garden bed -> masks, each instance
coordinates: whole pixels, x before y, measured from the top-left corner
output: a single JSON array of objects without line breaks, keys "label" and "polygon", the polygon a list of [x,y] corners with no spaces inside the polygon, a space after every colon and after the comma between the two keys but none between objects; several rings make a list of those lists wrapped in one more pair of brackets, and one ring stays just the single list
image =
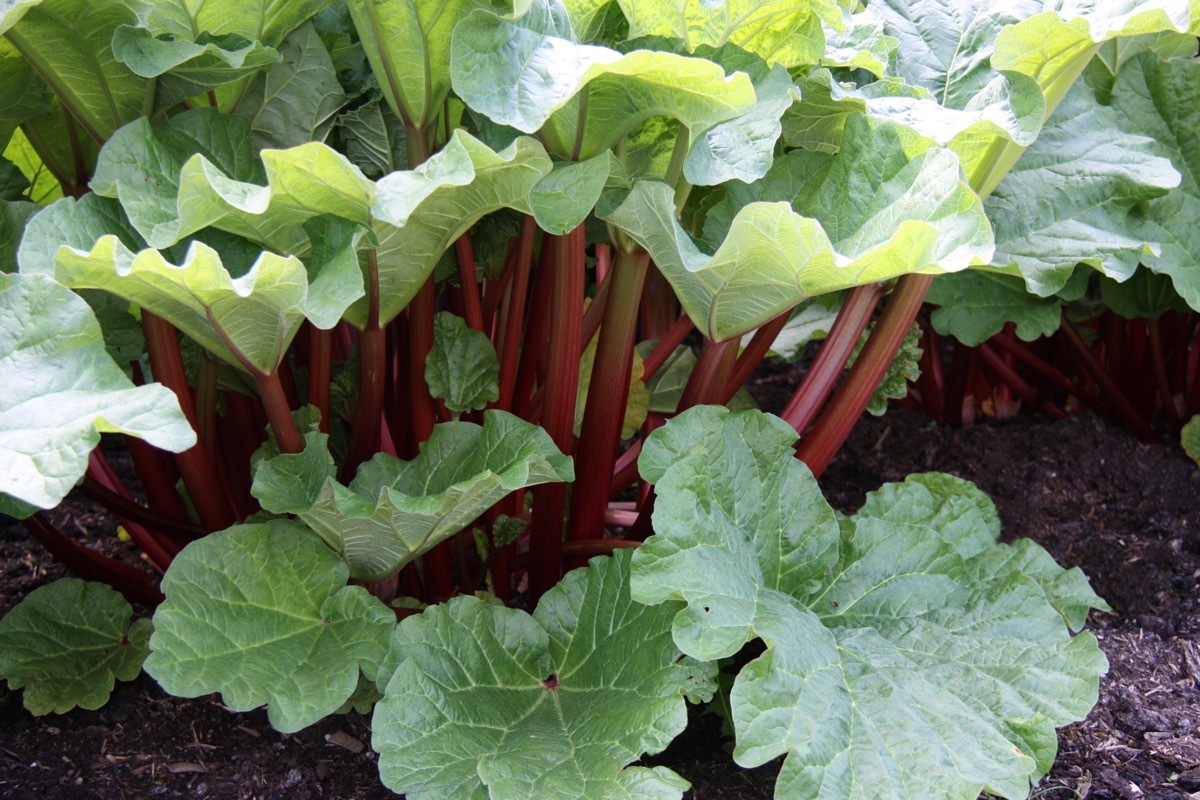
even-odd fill
[{"label": "garden bed", "polygon": [[[1032,417],[955,429],[933,427],[923,418],[895,410],[883,418],[864,420],[821,482],[833,504],[846,510],[858,508],[868,490],[916,471],[945,470],[976,482],[998,504],[1006,538],[1033,537],[1062,564],[1081,566],[1115,613],[1093,614],[1089,625],[1112,664],[1096,708],[1084,722],[1061,731],[1059,761],[1039,789],[1043,798],[1186,800],[1200,790],[1200,472],[1176,447],[1143,445],[1126,431],[1089,416],[1055,423]],[[119,686],[108,706],[98,711],[34,718],[22,709],[19,697],[0,687],[0,797],[23,798],[374,798],[395,797],[379,783],[366,719],[357,715],[335,716],[292,736],[273,731],[262,712],[238,714],[225,710],[217,697],[189,700],[168,697],[145,677]],[[693,783],[692,799],[731,800],[772,797],[773,765],[747,772],[733,765],[715,717],[699,717],[657,762],[667,764]],[[32,552],[23,529],[6,521],[0,527],[0,615],[34,587],[64,574],[41,552]],[[63,530],[120,551],[111,520],[71,501],[51,514]]]}]

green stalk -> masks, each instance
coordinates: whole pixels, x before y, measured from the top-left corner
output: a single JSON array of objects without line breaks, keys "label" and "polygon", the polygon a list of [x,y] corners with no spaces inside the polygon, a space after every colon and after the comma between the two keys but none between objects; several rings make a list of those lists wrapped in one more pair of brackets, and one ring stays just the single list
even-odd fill
[{"label": "green stalk", "polygon": [[[586,244],[584,226],[580,225],[568,234],[547,238],[553,253],[552,296],[550,305],[546,388],[542,426],[563,453],[573,453],[573,432],[581,347]],[[534,489],[535,500],[532,517],[531,541],[530,591],[535,600],[559,582],[562,572],[563,532],[568,486],[564,483],[543,484]]]},{"label": "green stalk", "polygon": [[[233,525],[236,519],[223,492],[217,471],[204,445],[199,443],[185,452],[176,455],[176,461],[182,478],[203,525],[208,532],[222,530]],[[153,377],[174,392],[186,417],[194,430],[199,429],[195,404],[187,383],[175,327],[143,308],[142,318]]]},{"label": "green stalk", "polygon": [[611,286],[600,331],[578,451],[587,457],[578,461],[568,534],[571,540],[599,538],[603,530],[603,517],[627,405],[636,337],[639,302],[649,263],[649,255],[640,248],[632,252],[619,251],[606,285]]}]

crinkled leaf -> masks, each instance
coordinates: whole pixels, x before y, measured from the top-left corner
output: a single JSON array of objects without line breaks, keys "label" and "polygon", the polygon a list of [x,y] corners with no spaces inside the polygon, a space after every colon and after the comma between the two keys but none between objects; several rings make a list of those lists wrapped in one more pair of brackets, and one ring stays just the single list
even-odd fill
[{"label": "crinkled leaf", "polygon": [[158,447],[175,452],[186,450],[197,441],[172,392],[159,384],[135,387],[105,351],[101,330],[86,302],[46,276],[0,274],[0,384],[6,387],[0,395],[0,512],[28,516],[28,507],[11,505],[12,500],[46,509],[57,506],[86,471],[89,455],[99,441],[101,432],[119,432],[137,436]]},{"label": "crinkled leaf", "polygon": [[[667,359],[649,380],[645,382],[645,390],[647,397],[644,411],[667,415],[675,414],[687,383],[697,363],[697,357],[689,347],[680,345]],[[737,410],[756,407],[755,400],[743,386],[725,406],[732,410]],[[639,342],[636,349],[638,355],[642,360],[651,353],[657,343],[653,341]]]},{"label": "crinkled leaf", "polygon": [[868,494],[855,519],[876,518],[891,522],[920,525],[939,531],[943,537],[951,540],[964,559],[975,556],[995,543],[1000,535],[1000,519],[994,504],[989,497],[969,481],[944,473],[923,473],[908,476],[902,483],[889,483]]},{"label": "crinkled leaf", "polygon": [[778,62],[788,67],[815,63],[825,50],[820,24],[822,20],[838,29],[843,26],[842,9],[832,0],[799,3],[782,0],[618,0],[630,24],[629,38],[656,35],[682,39],[688,50],[693,51],[704,45],[718,47],[730,42],[756,54],[773,64]]},{"label": "crinkled leaf", "polygon": [[628,23],[617,0],[563,0],[563,5],[566,9],[578,41],[588,43],[606,43],[612,39],[623,38],[628,30]]},{"label": "crinkled leaf", "polygon": [[252,78],[241,97],[234,113],[250,119],[252,130],[252,142],[256,151],[267,148],[282,149],[325,139],[346,99],[329,54],[312,24],[306,23],[289,35],[278,48],[281,60]]},{"label": "crinkled leaf", "polygon": [[1200,63],[1193,59],[1160,60],[1152,54],[1144,54],[1121,69],[1112,91],[1112,107],[1123,119],[1128,128],[1153,140],[1155,153],[1169,158],[1183,177],[1180,186],[1165,196],[1136,207],[1133,215],[1141,237],[1161,244],[1161,253],[1144,255],[1143,263],[1156,273],[1170,276],[1178,293],[1192,309],[1200,309],[1200,230],[1195,222],[1200,216],[1200,150],[1196,146],[1195,130],[1200,130]]},{"label": "crinkled leaf", "polygon": [[1112,109],[1099,104],[1089,87],[1081,81],[1070,90],[1036,140],[984,204],[996,233],[997,249],[993,265],[1018,268],[1030,291],[1045,297],[1061,289],[1078,263],[1087,264],[1118,280],[1129,278],[1143,256],[1158,252],[1158,245],[1146,240],[1139,208],[1179,184],[1179,174],[1168,159],[1154,154],[1151,139],[1121,131],[1121,119]]},{"label": "crinkled leaf", "polygon": [[[474,9],[493,7],[483,0],[348,0],[347,6],[372,69],[394,114],[419,127],[424,127],[436,118],[450,89],[450,41],[455,25]],[[528,0],[518,0],[511,5],[528,6]]]},{"label": "crinkled leaf", "polygon": [[360,669],[373,678],[385,654],[395,620],[394,613],[360,586],[347,586],[348,570],[341,560],[307,529],[295,522],[278,520],[267,523],[240,525],[193,542],[176,557],[161,583],[166,599],[156,610],[146,669],[169,693],[188,698],[219,691],[226,706],[244,712],[267,704],[270,723],[280,731],[292,733],[336,711],[356,690]]},{"label": "crinkled leaf", "polygon": [[528,201],[535,219],[542,230],[557,235],[562,235],[576,228],[591,212],[609,180],[611,171],[615,165],[615,158],[612,153],[605,151],[590,159],[578,162],[560,162],[534,186]]},{"label": "crinkled leaf", "polygon": [[123,26],[116,29],[112,44],[114,57],[140,77],[157,79],[154,100],[158,107],[171,106],[220,86],[246,77],[278,61],[280,57],[276,50],[236,34],[214,35],[204,31],[193,39],[172,34],[153,35],[147,28]]},{"label": "crinkled leaf", "polygon": [[645,119],[656,115],[675,118],[695,136],[717,124],[749,111],[756,100],[750,79],[740,72],[727,77],[722,67],[707,60],[642,49],[625,54],[603,47],[572,43],[569,21],[560,15],[540,12],[536,5],[533,11],[514,21],[481,10],[470,14],[454,31],[451,65],[455,92],[473,108],[497,122],[527,133],[540,132],[553,152],[579,160],[599,155]]},{"label": "crinkled leaf", "polygon": [[[914,324],[909,330],[868,402],[866,410],[874,416],[881,416],[887,411],[889,400],[907,397],[909,384],[920,377],[920,360],[923,352],[919,342],[921,331],[919,325]],[[851,367],[868,340],[865,336],[860,338],[847,364],[847,368]]]},{"label": "crinkled leaf", "polygon": [[[135,254],[114,235],[107,235],[87,251],[65,246],[57,253],[55,277],[71,288],[103,289],[151,311],[179,328],[215,355],[234,366],[273,374],[314,301],[344,303],[346,298],[326,295],[309,298],[307,269],[298,259],[263,252],[247,273],[234,279],[216,249],[198,240],[191,242],[181,265],[171,264],[158,250],[146,249]],[[312,309],[313,319],[336,323],[343,308],[317,308]]]},{"label": "crinkled leaf", "polygon": [[380,100],[357,107],[338,116],[333,135],[339,140],[347,158],[371,180],[376,180],[392,172],[407,168],[407,140],[403,123],[386,104]]},{"label": "crinkled leaf", "polygon": [[0,32],[46,82],[62,103],[97,142],[104,142],[119,127],[143,114],[149,82],[132,71],[113,56],[112,41],[116,28],[137,23],[134,3],[123,0],[42,0],[38,2],[7,2],[0,6]]},{"label": "crinkled leaf", "polygon": [[1200,465],[1200,414],[1191,418],[1183,427],[1181,431],[1181,445],[1186,453],[1190,457]]},{"label": "crinkled leaf", "polygon": [[[415,170],[393,173],[378,182],[378,196],[371,211],[375,217],[374,230],[379,243],[376,249],[380,295],[379,321],[385,324],[399,314],[429,277],[441,257],[454,242],[485,215],[506,207],[530,214],[529,195],[535,185],[551,170],[551,161],[540,144],[530,137],[521,137],[498,153],[462,130],[457,130],[443,148]],[[346,318],[360,327],[367,319],[365,300],[351,307]]]},{"label": "crinkled leaf", "polygon": [[0,678],[7,679],[11,690],[24,689],[24,705],[32,714],[65,713],[78,706],[87,709],[98,709],[107,702],[117,679],[127,682],[137,677],[148,651],[148,641],[152,627],[148,618],[131,623],[132,607],[118,592],[105,584],[65,578],[35,589],[0,620]]},{"label": "crinkled leaf", "polygon": [[472,328],[461,318],[449,312],[439,312],[434,319],[434,345],[426,360],[425,380],[433,397],[444,399],[447,409],[456,414],[464,411],[481,409],[499,397],[499,362],[493,345],[485,334]]},{"label": "crinkled leaf", "polygon": [[[993,238],[978,197],[962,180],[958,160],[950,152],[933,146],[911,155],[904,150],[909,143],[891,127],[874,126],[864,117],[851,117],[846,124],[846,138],[837,157],[801,152],[780,163],[779,170],[797,170],[806,175],[796,196],[763,198],[788,202],[752,202],[738,209],[720,246],[711,257],[702,252],[674,219],[672,192],[664,183],[639,182],[617,207],[601,215],[648,250],[677,293],[686,312],[708,337],[719,341],[745,333],[809,297],[914,272],[935,273],[960,270],[990,258]],[[764,180],[781,187],[790,185],[769,175]]]},{"label": "crinkled leaf", "polygon": [[753,81],[755,104],[747,113],[721,123],[702,133],[693,144],[684,162],[684,177],[693,185],[717,185],[733,179],[749,183],[764,176],[772,165],[777,142],[782,132],[781,117],[799,95],[788,71],[779,64],[769,69],[761,59],[733,46],[718,48],[702,47],[696,55],[716,61],[729,72],[745,71]]},{"label": "crinkled leaf", "polygon": [[959,274],[942,276],[934,281],[927,296],[927,301],[940,307],[932,313],[931,321],[938,334],[953,336],[961,342],[970,346],[977,346],[1002,330],[1006,323],[1015,322],[1017,336],[1027,341],[1051,335],[1058,330],[1061,316],[1061,301],[1056,297],[1043,298],[1030,294],[1020,278],[983,271],[972,270]]},{"label": "crinkled leaf", "polygon": [[344,558],[356,580],[381,580],[466,526],[499,499],[515,489],[544,483],[574,480],[571,458],[561,454],[543,430],[505,412],[487,411],[483,426],[462,422],[439,424],[414,460],[406,462],[381,452],[362,466],[348,488],[335,480],[336,469],[327,449],[327,435],[306,433],[304,452],[292,456],[269,453],[256,470],[252,491],[264,508],[275,513],[295,514]]},{"label": "crinkled leaf", "polygon": [[656,481],[655,534],[636,551],[630,592],[641,603],[681,599],[689,604],[674,620],[674,639],[685,653],[706,659],[732,655],[749,639],[760,638],[768,649],[739,672],[731,695],[739,764],[753,767],[786,753],[776,788],[776,797],[972,799],[983,789],[1010,798],[1025,798],[1031,777],[1051,759],[1054,726],[1082,718],[1095,701],[1105,659],[1090,634],[1071,637],[1058,610],[1046,598],[1050,583],[1073,594],[1058,603],[1073,610],[1095,596],[1056,567],[1052,575],[1041,561],[1030,564],[1006,545],[992,544],[969,558],[958,549],[964,538],[976,550],[981,533],[965,529],[966,515],[931,510],[901,512],[932,523],[948,522],[946,529],[868,516],[851,520],[843,534],[808,470],[792,456],[796,433],[780,420],[755,413],[731,414],[704,407],[685,412],[647,440],[640,465],[645,478]]},{"label": "crinkled leaf", "polygon": [[380,774],[385,785],[413,800],[567,798],[583,800],[678,800],[690,784],[668,769],[626,766],[643,754],[659,752],[686,726],[685,696],[712,694],[713,667],[682,658],[670,635],[670,620],[680,605],[642,606],[629,599],[629,557],[621,551],[573,572],[542,598],[534,615],[462,596],[405,620],[396,630],[383,676],[394,670],[373,718],[372,746],[380,753]]}]

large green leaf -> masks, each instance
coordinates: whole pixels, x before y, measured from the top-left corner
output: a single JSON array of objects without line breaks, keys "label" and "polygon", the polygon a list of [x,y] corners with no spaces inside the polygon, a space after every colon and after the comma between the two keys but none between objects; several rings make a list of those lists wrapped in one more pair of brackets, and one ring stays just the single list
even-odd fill
[{"label": "large green leaf", "polygon": [[112,49],[113,34],[119,26],[136,24],[135,4],[130,0],[42,0],[38,2],[7,2],[0,6],[0,32],[55,93],[63,104],[96,141],[103,142],[120,126],[144,113],[150,84],[114,57]]},{"label": "large green leaf", "polygon": [[1152,139],[1123,131],[1120,116],[1112,109],[1099,104],[1090,88],[1081,80],[1068,93],[1036,140],[984,204],[995,229],[997,244],[993,265],[1018,268],[1030,291],[1044,298],[1062,289],[1077,264],[1085,263],[1120,281],[1129,278],[1142,258],[1159,252],[1156,242],[1144,239],[1150,232],[1143,223],[1144,206],[1179,184],[1180,177],[1167,158],[1154,154]]},{"label": "large green leaf", "polygon": [[760,56],[772,64],[781,63],[787,67],[815,64],[825,51],[821,20],[840,29],[843,24],[842,8],[832,0],[798,3],[787,0],[618,0],[630,24],[629,38],[655,35],[666,36],[683,40],[688,50],[693,51],[704,45],[716,47],[731,43]]},{"label": "large green leaf", "polygon": [[171,106],[220,86],[246,77],[278,61],[280,57],[276,50],[235,34],[218,36],[202,33],[193,39],[167,34],[156,36],[144,27],[121,26],[115,31],[112,44],[114,56],[136,74],[145,78],[158,78],[154,96],[155,104],[160,107]]},{"label": "large green leaf", "polygon": [[295,732],[338,710],[357,688],[360,670],[373,679],[385,653],[395,621],[394,613],[360,586],[347,586],[348,568],[316,536],[296,522],[278,520],[267,523],[240,525],[193,542],[176,557],[161,583],[166,599],[156,610],[146,669],[169,693],[188,698],[219,691],[226,706],[244,712],[267,704],[270,723],[281,732]]},{"label": "large green leaf", "polygon": [[872,5],[848,16],[843,30],[837,30],[825,25],[826,50],[819,63],[830,66],[865,69],[879,78],[883,77],[893,59],[899,44],[898,38],[885,33],[885,22],[877,7]]},{"label": "large green leaf", "polygon": [[1128,128],[1153,140],[1155,153],[1169,158],[1182,175],[1181,186],[1164,196],[1137,207],[1133,216],[1139,234],[1147,240],[1160,243],[1161,253],[1144,255],[1143,263],[1155,272],[1170,276],[1176,290],[1192,309],[1200,309],[1200,230],[1196,223],[1200,216],[1200,150],[1196,144],[1195,130],[1200,130],[1200,63],[1193,59],[1162,60],[1146,53],[1123,67],[1118,74],[1112,93],[1112,106]]},{"label": "large green leaf", "polygon": [[[349,297],[317,292],[310,299],[308,270],[298,259],[263,252],[246,273],[234,279],[217,249],[195,239],[188,247],[181,265],[171,264],[159,250],[147,249],[134,253],[115,236],[107,234],[88,251],[63,246],[57,254],[55,276],[66,285],[75,288],[103,289],[162,317],[231,365],[265,374],[274,373],[305,317],[335,325]],[[323,302],[342,306],[333,308],[309,305]]]},{"label": "large green leaf", "polygon": [[280,62],[272,65],[252,78],[241,95],[234,113],[251,120],[253,147],[257,150],[268,148],[281,149],[297,146],[312,141],[323,141],[333,126],[335,116],[347,100],[340,84],[330,55],[312,24],[305,24],[289,35],[279,47]]},{"label": "large green leaf", "polygon": [[1043,298],[1029,293],[1021,278],[977,270],[957,274],[942,276],[935,280],[927,296],[927,301],[940,307],[932,313],[931,321],[936,331],[943,335],[951,335],[968,346],[977,346],[1001,331],[1006,323],[1013,322],[1018,336],[1028,342],[1058,331],[1061,317],[1061,301],[1056,297]]},{"label": "large green leaf", "polygon": [[644,477],[656,482],[655,534],[635,552],[631,594],[642,603],[684,600],[689,606],[675,617],[673,638],[684,652],[704,659],[733,655],[747,640],[762,639],[767,651],[741,669],[731,694],[738,764],[755,766],[786,753],[776,788],[777,798],[974,799],[982,789],[1013,799],[1027,796],[1030,780],[1049,767],[1055,749],[1053,727],[1082,718],[1094,703],[1105,660],[1091,634],[1071,636],[1057,607],[1047,600],[1048,587],[1072,593],[1069,601],[1058,600],[1073,618],[1095,595],[1046,558],[1027,558],[1040,547],[996,545],[973,495],[959,509],[941,513],[924,484],[889,487],[890,499],[871,504],[905,506],[900,519],[862,514],[840,527],[807,469],[792,456],[796,433],[780,420],[751,412],[736,414],[702,406],[680,416],[649,438],[642,455]]},{"label": "large green leaf", "polygon": [[629,599],[629,555],[620,551],[573,572],[542,598],[534,615],[464,596],[409,618],[397,627],[381,679],[391,676],[373,718],[373,746],[380,754],[380,774],[385,785],[413,800],[524,800],[535,797],[587,800],[678,800],[689,784],[669,769],[626,766],[644,753],[660,752],[686,725],[685,697],[712,697],[714,668],[682,658],[670,635],[671,619],[680,604],[645,607]]},{"label": "large green leaf", "polygon": [[18,125],[35,116],[45,113],[48,109],[48,91],[44,82],[36,75],[31,66],[6,39],[0,36],[0,147],[6,145]]},{"label": "large green leaf", "polygon": [[[436,118],[450,89],[450,41],[455,25],[474,9],[493,7],[487,0],[347,0],[347,6],[372,69],[394,114],[419,128],[424,128]],[[515,6],[528,5],[528,1],[517,0]]]},{"label": "large green leaf", "polygon": [[[776,193],[739,208],[714,255],[703,254],[674,218],[672,193],[666,184],[640,181],[617,206],[600,215],[646,248],[674,288],[688,314],[708,337],[721,341],[745,333],[809,297],[914,272],[934,273],[960,270],[991,258],[992,236],[978,197],[962,180],[958,159],[951,152],[905,136],[892,126],[879,125],[860,115],[849,118],[842,148],[836,157],[798,151],[779,163],[776,169],[801,176],[794,180],[768,174],[763,183]],[[796,195],[781,194],[799,186]]]},{"label": "large green leaf", "polygon": [[[513,208],[530,214],[530,194],[536,184],[551,171],[551,161],[540,144],[530,137],[521,137],[498,153],[462,130],[456,130],[444,148],[414,170],[389,174],[378,182],[378,195],[372,208],[377,246],[375,253],[380,294],[379,318],[385,324],[399,314],[428,278],[447,249],[485,215],[502,208]],[[361,327],[367,320],[367,304],[363,301],[350,308],[346,319]]]},{"label": "large green leaf", "polygon": [[543,430],[503,411],[486,411],[483,426],[459,421],[438,425],[416,459],[406,462],[381,452],[362,466],[348,488],[335,480],[336,468],[327,448],[327,435],[307,432],[302,454],[278,454],[268,447],[256,469],[252,492],[269,511],[296,515],[344,558],[356,580],[379,580],[396,572],[399,568],[462,529],[502,497],[516,489],[542,483],[574,480],[571,458],[561,454]]},{"label": "large green leaf", "polygon": [[42,208],[34,203],[20,200],[10,201],[0,201],[0,273],[16,272],[18,247],[28,220]]},{"label": "large green leaf", "polygon": [[566,16],[535,8],[515,21],[482,10],[472,13],[457,26],[453,36],[451,65],[454,90],[468,105],[495,121],[527,133],[540,132],[554,153],[575,159],[588,159],[603,152],[645,119],[656,116],[672,117],[688,129],[693,139],[716,124],[748,112],[756,99],[750,79],[740,72],[727,77],[723,69],[709,60],[639,49],[624,55],[608,48],[573,43]]},{"label": "large green leaf", "polygon": [[148,618],[131,623],[132,607],[118,592],[105,584],[65,578],[34,590],[0,620],[0,675],[13,690],[24,688],[24,705],[32,714],[65,713],[78,706],[87,709],[98,709],[108,701],[116,680],[131,681],[140,673],[152,627]]},{"label": "large green leaf", "polygon": [[90,452],[98,444],[101,432],[120,432],[140,437],[158,447],[178,453],[195,444],[195,436],[182,413],[173,393],[157,384],[136,388],[106,353],[100,327],[85,301],[44,275],[0,274],[0,384],[6,388],[0,395],[0,512],[27,517],[29,504],[42,508],[55,508],[85,473]]},{"label": "large green leaf", "polygon": [[165,34],[193,38],[202,32],[215,36],[234,35],[272,47],[278,46],[287,35],[313,16],[324,7],[330,5],[331,0],[264,0],[260,2],[248,3],[243,0],[155,0],[142,7],[145,27],[156,35]]}]

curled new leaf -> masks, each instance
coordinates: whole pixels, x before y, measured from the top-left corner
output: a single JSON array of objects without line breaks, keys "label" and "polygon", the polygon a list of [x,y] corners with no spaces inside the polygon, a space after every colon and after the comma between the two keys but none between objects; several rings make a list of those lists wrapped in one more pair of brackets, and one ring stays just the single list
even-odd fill
[{"label": "curled new leaf", "polygon": [[147,618],[131,623],[132,607],[118,592],[104,584],[67,578],[35,589],[0,621],[0,678],[6,678],[11,689],[24,688],[24,705],[32,714],[65,713],[77,706],[87,709],[98,709],[106,703],[117,680],[132,681],[140,672],[152,626]]},{"label": "curled new leaf", "polygon": [[630,591],[639,602],[684,601],[689,605],[674,618],[674,639],[685,653],[706,659],[732,655],[750,639],[761,639],[767,651],[740,670],[731,694],[738,764],[755,766],[786,753],[775,792],[779,798],[864,798],[870,796],[930,800],[972,800],[982,789],[1009,798],[1025,798],[1030,780],[1050,767],[1055,745],[1053,727],[1082,718],[1094,703],[1105,661],[1091,634],[1068,634],[1096,599],[1082,578],[1057,566],[1036,544],[996,545],[992,510],[982,506],[981,496],[939,476],[892,487],[840,526],[805,466],[793,457],[794,431],[774,417],[701,406],[678,417],[647,440],[640,465],[643,476],[656,482],[655,532],[635,553]]},{"label": "curled new leaf", "polygon": [[101,432],[120,432],[143,438],[151,444],[178,453],[194,445],[195,437],[172,392],[156,384],[136,388],[106,351],[100,327],[86,301],[44,275],[0,274],[0,384],[6,387],[0,395],[0,512],[27,517],[29,504],[43,509],[57,506],[86,471],[89,455],[99,441]]},{"label": "curled new leaf", "polygon": [[302,454],[267,455],[257,468],[252,491],[267,511],[295,514],[344,558],[356,580],[379,580],[396,572],[399,568],[462,529],[502,497],[516,489],[542,483],[574,480],[572,461],[560,453],[544,430],[501,411],[486,411],[483,426],[462,422],[438,425],[416,459],[406,462],[381,452],[361,467],[348,488],[335,480],[336,469],[327,447],[327,435],[307,433]]},{"label": "curled new leaf", "polygon": [[281,732],[294,732],[338,710],[356,691],[360,670],[372,679],[384,656],[395,620],[394,613],[360,586],[347,586],[348,570],[341,560],[304,526],[288,521],[274,521],[264,524],[240,525],[191,543],[175,559],[161,582],[166,598],[154,615],[155,630],[144,669],[172,694],[188,698],[219,691],[228,707],[244,712],[267,704],[270,723]]},{"label": "curled new leaf", "polygon": [[543,596],[534,615],[462,596],[403,621],[393,636],[392,647],[380,675],[386,691],[373,716],[373,746],[379,753],[383,783],[414,800],[456,800],[463,797],[520,800],[536,797],[587,800],[678,800],[689,783],[668,769],[626,766],[644,753],[660,752],[686,725],[685,697],[712,697],[714,667],[682,658],[670,635],[670,620],[680,605],[642,606],[629,599],[629,554],[620,551],[573,572]]}]

